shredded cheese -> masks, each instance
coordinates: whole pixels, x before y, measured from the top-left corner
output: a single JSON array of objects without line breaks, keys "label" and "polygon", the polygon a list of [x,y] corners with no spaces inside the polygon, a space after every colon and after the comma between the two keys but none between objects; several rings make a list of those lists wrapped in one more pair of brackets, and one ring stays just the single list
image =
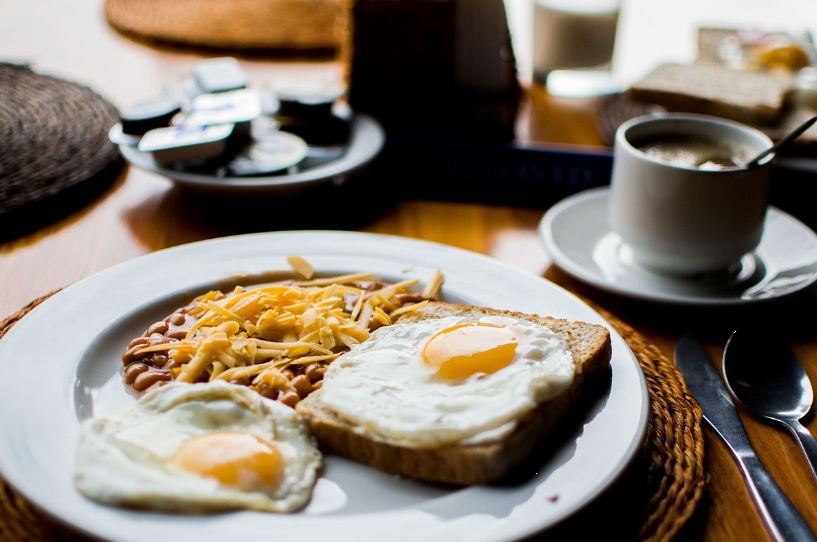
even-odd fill
[{"label": "shredded cheese", "polygon": [[286,259],[294,271],[298,273],[306,279],[308,280],[311,279],[314,274],[314,269],[310,263],[303,258],[299,256],[295,255],[291,255]]},{"label": "shredded cheese", "polygon": [[[186,382],[249,379],[253,382],[278,382],[282,377],[280,372],[293,364],[330,363],[343,352],[367,339],[372,328],[393,324],[397,317],[428,302],[427,291],[438,292],[442,279],[438,270],[426,286],[422,302],[405,304],[404,299],[417,299],[419,294],[410,290],[420,279],[406,280],[371,290],[372,284],[377,284],[374,273],[359,273],[325,278],[313,279],[314,271],[309,263],[297,256],[290,256],[288,260],[293,269],[308,280],[276,284],[253,289],[238,286],[226,296],[216,289],[198,297],[188,314],[197,318],[183,340],[145,346],[136,353],[166,352],[176,365],[170,371],[177,381]],[[410,298],[401,298],[400,294],[411,294]]]}]

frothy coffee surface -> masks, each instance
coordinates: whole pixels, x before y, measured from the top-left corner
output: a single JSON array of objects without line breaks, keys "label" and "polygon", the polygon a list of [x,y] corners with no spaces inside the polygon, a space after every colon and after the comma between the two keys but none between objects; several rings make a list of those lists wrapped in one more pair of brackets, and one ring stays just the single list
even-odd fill
[{"label": "frothy coffee surface", "polygon": [[712,170],[743,166],[754,156],[751,149],[746,145],[736,141],[725,141],[699,136],[672,134],[645,138],[633,143],[636,148],[655,159],[674,165],[691,168],[706,169]]}]

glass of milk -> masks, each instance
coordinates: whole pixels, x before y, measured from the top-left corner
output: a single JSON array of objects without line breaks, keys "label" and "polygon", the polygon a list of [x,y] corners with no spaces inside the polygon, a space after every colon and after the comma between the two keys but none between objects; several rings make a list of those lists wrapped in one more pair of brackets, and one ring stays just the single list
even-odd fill
[{"label": "glass of milk", "polygon": [[572,97],[586,97],[614,91],[614,84],[610,71],[620,8],[620,0],[533,0],[533,50],[532,59],[534,80],[545,84],[549,94]]}]

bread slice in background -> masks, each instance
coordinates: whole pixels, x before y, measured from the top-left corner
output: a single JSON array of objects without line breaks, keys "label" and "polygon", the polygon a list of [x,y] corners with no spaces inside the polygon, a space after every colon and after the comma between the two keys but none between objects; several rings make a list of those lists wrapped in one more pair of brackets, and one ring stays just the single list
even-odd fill
[{"label": "bread slice in background", "polygon": [[599,325],[487,308],[437,302],[432,302],[418,310],[405,314],[396,324],[455,315],[488,316],[506,316],[524,319],[547,326],[564,340],[572,355],[575,369],[573,381],[566,390],[557,396],[540,404],[521,418],[513,432],[501,440],[479,444],[453,445],[435,448],[413,448],[386,443],[369,437],[321,405],[321,390],[314,391],[297,405],[297,411],[307,419],[323,453],[338,455],[389,473],[429,481],[461,485],[486,484],[495,483],[523,470],[525,466],[537,458],[531,456],[550,438],[563,438],[557,431],[597,389],[597,384],[604,382],[609,369],[612,352],[610,334],[606,328]]},{"label": "bread slice in background", "polygon": [[769,125],[779,123],[791,101],[794,88],[794,79],[792,75],[755,72],[732,69],[715,62],[699,61],[692,64],[668,63],[660,65],[626,90],[626,96],[632,100],[659,105],[672,112],[686,112],[712,115],[750,124]]}]

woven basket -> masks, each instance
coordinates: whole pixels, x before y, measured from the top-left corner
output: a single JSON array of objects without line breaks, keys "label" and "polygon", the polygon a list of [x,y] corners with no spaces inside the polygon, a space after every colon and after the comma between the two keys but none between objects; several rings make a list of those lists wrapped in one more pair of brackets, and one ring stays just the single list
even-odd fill
[{"label": "woven basket", "polygon": [[88,87],[32,71],[28,66],[0,63],[0,181],[0,239],[13,238],[77,208],[86,202],[114,179],[124,164],[115,145],[108,140],[108,130],[118,121],[118,111],[113,105]]}]

